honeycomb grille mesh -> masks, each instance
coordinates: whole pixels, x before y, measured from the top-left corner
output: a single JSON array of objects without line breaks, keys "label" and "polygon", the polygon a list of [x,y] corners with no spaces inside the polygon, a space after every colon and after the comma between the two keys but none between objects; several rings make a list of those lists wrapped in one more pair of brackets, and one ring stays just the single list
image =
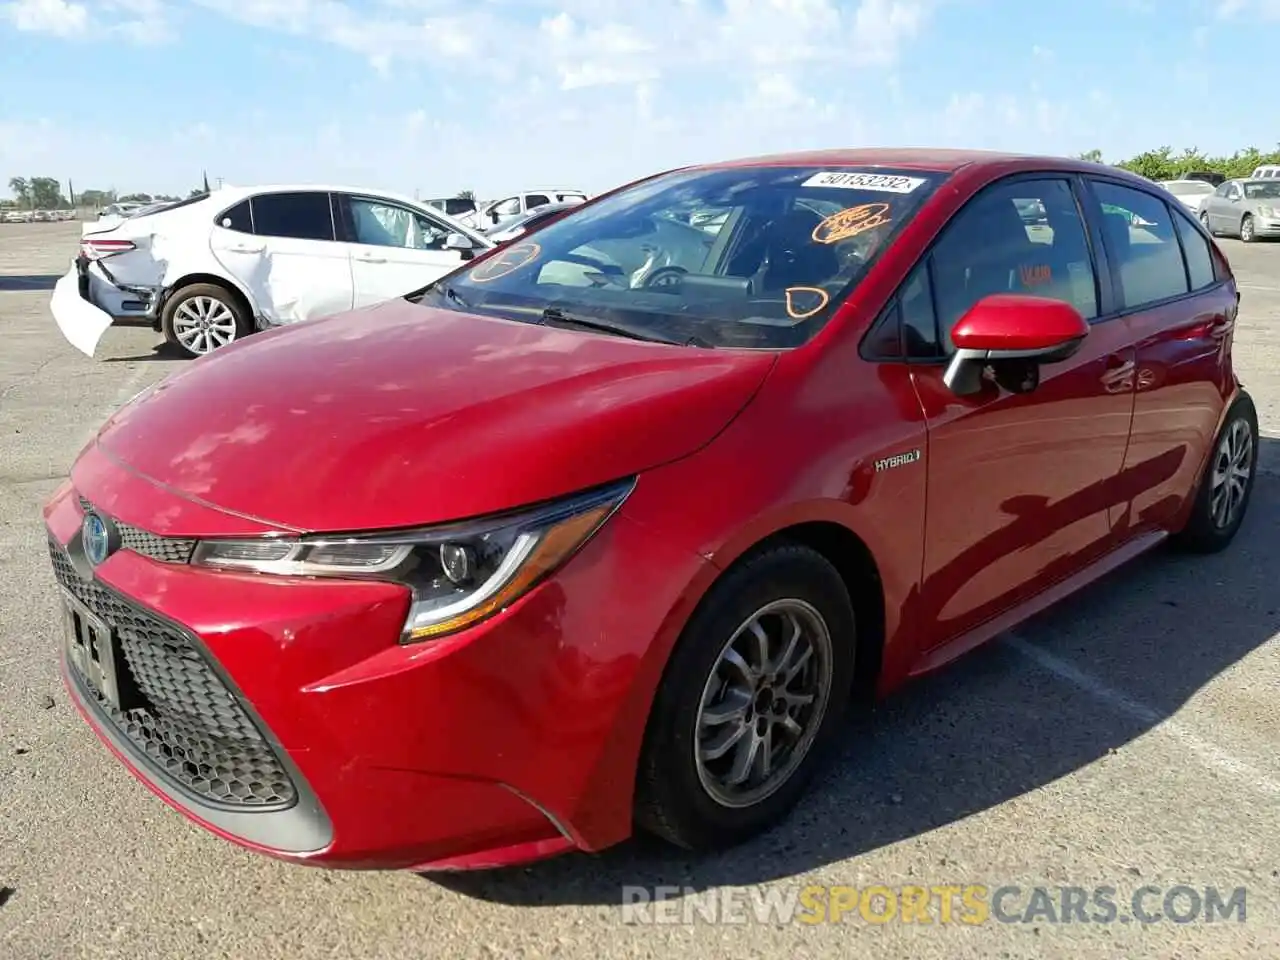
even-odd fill
[{"label": "honeycomb grille mesh", "polygon": [[[113,519],[113,523],[120,532],[122,547],[160,562],[181,564],[189,562],[197,542],[192,539],[163,537]],[[92,503],[80,496],[79,501],[82,511],[86,512],[92,509]]]},{"label": "honeycomb grille mesh", "polygon": [[296,785],[256,726],[192,643],[182,634],[97,583],[80,579],[64,549],[50,538],[49,548],[57,581],[113,629],[131,681],[146,706],[121,711],[83,681],[99,714],[111,722],[161,773],[201,801],[223,807],[266,810],[288,807],[297,801]]}]

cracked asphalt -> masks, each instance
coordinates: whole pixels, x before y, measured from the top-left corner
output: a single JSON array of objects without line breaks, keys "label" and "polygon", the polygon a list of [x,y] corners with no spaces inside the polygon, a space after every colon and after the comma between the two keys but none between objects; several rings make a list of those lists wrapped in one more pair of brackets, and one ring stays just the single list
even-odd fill
[{"label": "cracked asphalt", "polygon": [[[1257,401],[1263,434],[1262,467],[1249,515],[1233,549],[1208,559],[1157,552],[849,723],[844,755],[788,823],[756,842],[718,857],[695,860],[646,842],[489,875],[343,874],[292,866],[242,851],[191,826],[132,779],[80,721],[61,688],[55,661],[60,626],[39,509],[93,429],[119,404],[184,362],[157,350],[158,336],[145,328],[113,328],[94,361],[65,344],[47,311],[50,290],[74,253],[79,224],[0,225],[0,959],[85,958],[389,958],[542,957],[883,957],[887,958],[1280,957],[1280,593],[1275,589],[1280,536],[1280,246],[1222,241],[1243,286],[1235,354],[1238,370]],[[669,885],[726,896],[786,898],[813,884],[851,887],[953,884],[1020,888],[985,923],[870,921],[854,909],[845,923],[705,922],[707,901],[694,897],[638,916],[675,922],[625,922],[623,887]],[[1246,891],[1245,917],[1144,922],[1130,901],[1147,884],[1146,909],[1159,913],[1165,890]],[[1026,914],[1035,887],[1115,888],[1120,910],[1113,921],[1062,922],[1061,910]]]}]

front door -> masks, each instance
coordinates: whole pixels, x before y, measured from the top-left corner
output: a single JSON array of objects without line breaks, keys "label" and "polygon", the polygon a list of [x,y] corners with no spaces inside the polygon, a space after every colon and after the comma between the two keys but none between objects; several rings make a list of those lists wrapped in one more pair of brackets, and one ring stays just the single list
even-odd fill
[{"label": "front door", "polygon": [[[928,486],[920,630],[926,647],[936,647],[975,628],[1100,556],[1110,546],[1115,480],[1122,467],[1133,413],[1135,354],[1124,319],[1099,320],[1110,292],[1100,287],[1086,227],[1079,214],[1071,178],[1003,180],[980,193],[948,225],[915,279],[919,295],[902,303],[908,327],[938,330],[940,363],[913,365],[913,378],[928,427]],[[1069,301],[1093,325],[1083,345],[1070,360],[1041,366],[1039,386],[1027,393],[1012,393],[989,382],[979,394],[959,398],[942,383],[946,360],[954,350],[948,332],[972,305],[989,294],[1012,291]]]},{"label": "front door", "polygon": [[461,251],[445,249],[445,240],[453,230],[420,212],[388,200],[369,197],[344,196],[355,307],[363,307],[402,296],[427,284],[461,265],[463,258]]},{"label": "front door", "polygon": [[1224,232],[1235,228],[1230,215],[1233,209],[1230,197],[1235,185],[1231,180],[1220,185],[1206,202],[1205,207],[1209,228],[1216,232]]}]

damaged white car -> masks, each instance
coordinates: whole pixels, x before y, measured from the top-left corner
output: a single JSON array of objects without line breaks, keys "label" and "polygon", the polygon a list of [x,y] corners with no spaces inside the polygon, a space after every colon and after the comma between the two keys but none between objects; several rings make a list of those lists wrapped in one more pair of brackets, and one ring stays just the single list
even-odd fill
[{"label": "damaged white car", "polygon": [[50,310],[67,341],[90,357],[115,319],[148,321],[170,342],[190,356],[200,356],[261,329],[312,319],[391,299],[421,287],[495,244],[479,233],[436,210],[400,195],[329,186],[273,186],[251,188],[227,187],[113,223],[86,225],[72,269],[56,284]]}]

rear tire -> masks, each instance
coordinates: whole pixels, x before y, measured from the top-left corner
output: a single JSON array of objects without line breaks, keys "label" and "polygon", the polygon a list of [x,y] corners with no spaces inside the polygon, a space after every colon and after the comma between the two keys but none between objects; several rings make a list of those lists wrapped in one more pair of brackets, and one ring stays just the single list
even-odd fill
[{"label": "rear tire", "polygon": [[166,340],[189,357],[197,357],[205,355],[249,335],[252,329],[249,316],[237,297],[224,287],[208,283],[196,283],[181,288],[170,296],[162,311],[161,328]]},{"label": "rear tire", "polygon": [[1186,526],[1174,539],[1176,545],[1191,552],[1207,554],[1221,551],[1231,543],[1243,522],[1255,484],[1259,446],[1259,433],[1255,406],[1248,394],[1242,393],[1232,405],[1224,421],[1203,474],[1189,521]]},{"label": "rear tire", "polygon": [[803,794],[839,732],[852,685],[855,643],[855,611],[841,575],[823,555],[803,545],[782,545],[763,550],[728,573],[710,592],[685,628],[668,663],[651,710],[637,775],[635,816],[639,827],[687,850],[710,850],[738,844],[783,819]]}]

